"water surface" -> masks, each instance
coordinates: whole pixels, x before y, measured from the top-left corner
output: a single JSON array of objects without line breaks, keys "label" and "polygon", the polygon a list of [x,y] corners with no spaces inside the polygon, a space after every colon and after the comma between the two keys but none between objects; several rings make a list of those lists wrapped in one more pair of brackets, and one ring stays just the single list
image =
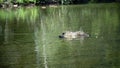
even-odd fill
[{"label": "water surface", "polygon": [[[119,13],[120,9],[118,5],[112,4],[107,4],[105,5],[75,5],[67,6],[49,7],[45,8],[47,9],[43,9],[40,7],[27,8],[13,9],[0,9],[0,60],[1,58],[0,63],[1,68],[119,68],[120,59],[119,54],[120,46],[119,48],[120,36],[120,23],[119,25],[120,20],[119,19],[120,15]],[[89,34],[90,36],[91,37],[77,40],[71,40],[59,39],[58,37],[62,32],[67,31],[79,31],[80,29],[81,27],[85,32]]]}]

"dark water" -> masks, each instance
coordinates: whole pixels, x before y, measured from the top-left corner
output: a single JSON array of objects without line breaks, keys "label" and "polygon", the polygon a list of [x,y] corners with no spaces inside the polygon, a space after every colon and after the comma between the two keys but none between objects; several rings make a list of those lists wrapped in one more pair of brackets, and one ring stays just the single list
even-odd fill
[{"label": "dark water", "polygon": [[[12,9],[0,9],[0,68],[119,68],[120,66],[120,45],[119,47],[120,41],[120,10],[119,5],[113,4],[107,4],[105,5],[80,5],[74,6],[76,5],[68,6],[48,7],[46,9],[42,9],[41,7],[28,8]],[[78,40],[71,40],[59,39],[58,37],[62,32],[67,31],[76,31],[80,30],[81,27],[86,33],[88,33],[91,37]]]}]

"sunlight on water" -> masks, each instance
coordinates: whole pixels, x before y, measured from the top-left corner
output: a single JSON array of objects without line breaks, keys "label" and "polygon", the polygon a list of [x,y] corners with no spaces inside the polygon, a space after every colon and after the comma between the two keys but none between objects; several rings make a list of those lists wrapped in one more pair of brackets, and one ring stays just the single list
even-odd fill
[{"label": "sunlight on water", "polygon": [[37,67],[35,68],[40,68],[39,63],[40,65],[40,58],[39,60],[40,56],[39,45],[39,40],[38,42],[39,37],[37,36],[39,36],[38,29],[36,26],[34,31],[36,31],[34,33],[35,37],[34,42],[35,40],[35,47],[36,55],[36,59]]},{"label": "sunlight on water", "polygon": [[41,19],[41,26],[42,34],[42,38],[43,46],[42,44],[43,48],[43,55],[44,63],[43,63],[45,66],[45,68],[48,68],[47,61],[47,60],[46,47],[46,33],[45,35],[46,31],[46,28],[45,28],[43,23]]},{"label": "sunlight on water", "polygon": [[9,37],[9,29],[7,20],[6,20],[4,32],[5,34],[4,39],[5,43],[8,43],[9,39],[8,41]]}]

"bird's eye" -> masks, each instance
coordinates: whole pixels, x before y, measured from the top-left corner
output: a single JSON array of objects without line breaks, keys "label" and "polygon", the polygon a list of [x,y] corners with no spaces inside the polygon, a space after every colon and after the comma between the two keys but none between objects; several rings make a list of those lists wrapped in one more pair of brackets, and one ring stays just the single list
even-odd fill
[{"label": "bird's eye", "polygon": [[62,33],[63,36],[65,33]]}]

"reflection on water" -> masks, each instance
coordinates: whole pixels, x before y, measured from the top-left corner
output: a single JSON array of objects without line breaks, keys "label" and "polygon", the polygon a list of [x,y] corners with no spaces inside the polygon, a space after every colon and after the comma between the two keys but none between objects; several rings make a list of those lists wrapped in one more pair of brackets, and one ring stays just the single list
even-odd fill
[{"label": "reflection on water", "polygon": [[[79,5],[75,6],[59,6],[55,8],[50,7],[46,7],[46,9],[42,9],[39,7],[29,8],[14,9],[6,10],[1,9],[0,12],[0,60],[1,58],[0,63],[1,68],[119,68],[119,62],[120,64],[119,57],[119,40],[120,38],[119,33],[120,35],[119,28],[120,28],[119,23],[119,12],[120,10],[118,6],[114,4],[109,4],[111,5],[98,5],[93,7],[93,5],[89,6],[90,5],[82,6],[82,7]],[[80,29],[81,28],[88,34],[90,34],[90,37],[88,38],[81,37],[79,40],[69,40],[61,39],[58,37],[62,32],[69,31],[79,31]],[[113,5],[115,6],[110,6]]]}]

